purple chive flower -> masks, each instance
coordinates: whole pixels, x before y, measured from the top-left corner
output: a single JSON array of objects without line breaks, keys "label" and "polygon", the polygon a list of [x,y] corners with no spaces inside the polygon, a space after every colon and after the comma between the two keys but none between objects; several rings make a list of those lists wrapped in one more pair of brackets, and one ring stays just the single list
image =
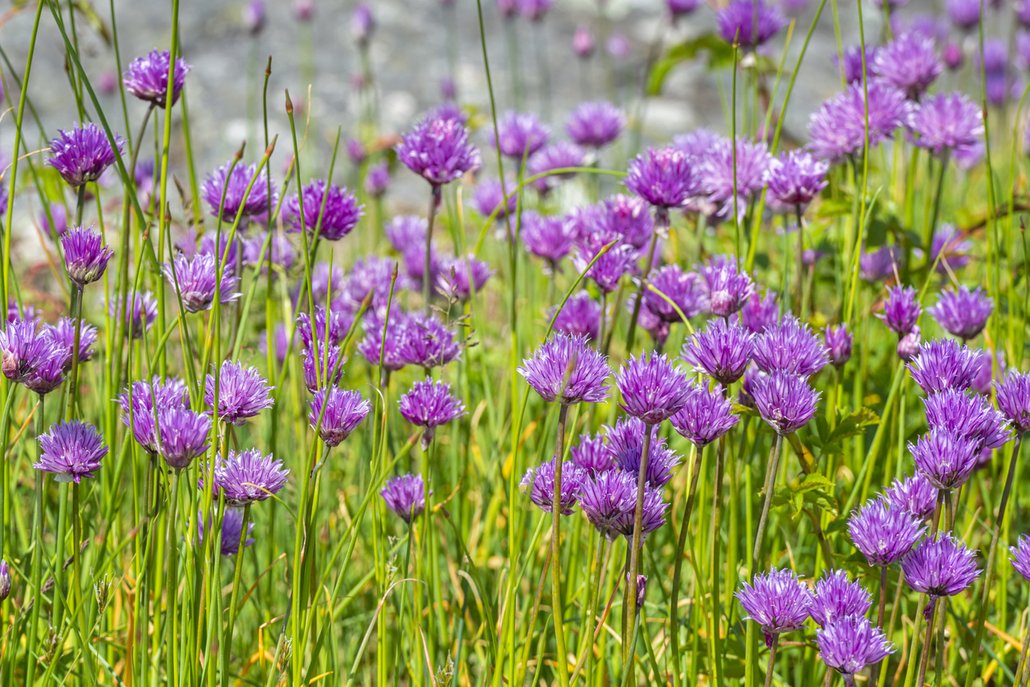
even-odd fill
[{"label": "purple chive flower", "polygon": [[952,225],[944,224],[934,234],[931,246],[930,257],[931,262],[935,264],[935,270],[940,274],[946,274],[962,268],[969,264],[970,260],[969,253],[972,246],[963,233],[958,230]]},{"label": "purple chive flower", "polygon": [[270,204],[274,206],[277,193],[273,184],[270,196],[267,169],[258,174],[257,165],[234,164],[230,162],[218,168],[206,178],[200,190],[209,207],[211,215],[231,224],[239,213],[244,218],[257,216],[266,213]]},{"label": "purple chive flower", "polygon": [[327,387],[316,392],[310,404],[309,424],[319,435],[328,447],[335,447],[343,441],[360,425],[370,410],[370,405],[357,391],[340,389],[336,387]]},{"label": "purple chive flower", "polygon": [[936,53],[935,43],[932,38],[917,32],[908,32],[897,37],[878,50],[872,67],[876,75],[907,94],[909,98],[916,98],[928,88],[943,71],[943,66]]},{"label": "purple chive flower", "polygon": [[263,28],[266,22],[266,10],[263,0],[249,0],[243,10],[243,21],[248,31],[252,35],[257,35]]},{"label": "purple chive flower", "polygon": [[[404,368],[407,363],[401,355],[400,349],[405,337],[404,329],[407,324],[409,317],[399,312],[392,312],[388,323],[379,317],[374,315],[367,318],[363,323],[365,335],[358,345],[358,351],[367,361],[371,366],[379,366],[381,358],[384,370],[395,371]],[[384,328],[388,331],[384,341]]]},{"label": "purple chive flower", "polygon": [[[199,253],[190,258],[181,253],[175,256],[172,264],[166,264],[162,266],[165,277],[173,291],[173,295],[177,294],[181,296],[183,307],[187,312],[200,312],[211,308],[215,297],[218,267],[214,255]],[[219,297],[222,304],[236,301],[241,295],[236,289],[240,281],[232,272],[230,266],[224,266],[222,274]]]},{"label": "purple chive flower", "polygon": [[522,224],[521,237],[527,249],[531,254],[543,259],[550,265],[552,272],[556,270],[559,262],[568,255],[574,246],[575,236],[572,230],[572,225],[562,217],[541,215],[535,212],[528,211],[522,214]]},{"label": "purple chive flower", "polygon": [[[846,48],[843,55],[842,70],[845,81],[849,84],[862,81],[863,79],[863,52],[861,46],[857,45]],[[869,75],[873,75],[873,66],[879,47],[867,44],[865,50],[864,56],[865,60],[865,70]]]},{"label": "purple chive flower", "polygon": [[[234,556],[239,550],[239,546],[243,525],[243,509],[230,508],[224,510],[220,535],[220,553],[224,556]],[[211,518],[204,518],[200,512],[200,517],[198,525],[198,541],[203,542],[205,526],[209,527],[213,524]],[[246,530],[248,535],[254,530],[254,522],[250,521]],[[245,547],[253,544],[255,540],[248,536],[244,541]]]},{"label": "purple chive flower", "polygon": [[772,159],[764,142],[737,138],[735,145],[728,139],[720,138],[712,149],[707,152],[700,165],[701,189],[711,202],[722,205],[728,212],[732,213],[735,193],[741,205],[745,205],[765,186],[767,173]]},{"label": "purple chive flower", "polygon": [[945,429],[961,437],[975,440],[978,446],[977,451],[1000,448],[1010,439],[1005,416],[993,408],[987,399],[981,396],[968,396],[963,392],[956,389],[947,389],[933,394],[924,399],[924,404],[929,427]]},{"label": "purple chive flower", "polygon": [[941,326],[952,335],[966,341],[976,337],[984,328],[993,308],[993,301],[978,287],[971,291],[966,286],[960,286],[958,290],[949,289],[941,293],[937,305],[927,310]]},{"label": "purple chive flower", "polygon": [[367,194],[374,198],[380,198],[385,195],[391,181],[391,177],[388,163],[384,161],[372,165],[368,168],[364,184],[364,188]]},{"label": "purple chive flower", "polygon": [[592,241],[579,243],[573,261],[575,268],[579,271],[586,271],[586,276],[592,280],[603,292],[610,293],[617,289],[621,278],[635,268],[639,253],[634,246],[623,243],[619,243],[610,248],[607,253],[600,256],[588,271],[587,266],[599,255],[604,245],[618,237],[604,237],[608,240],[597,242]]},{"label": "purple chive flower", "polygon": [[688,15],[694,12],[700,5],[700,0],[666,0],[666,6],[671,16],[675,20],[682,16]]},{"label": "purple chive flower", "polygon": [[[155,438],[157,452],[171,468],[184,469],[206,452],[209,446],[208,440],[211,432],[211,419],[209,415],[174,406],[168,407],[158,407]],[[153,421],[153,413],[148,420]]]},{"label": "purple chive flower", "polygon": [[1030,537],[1023,535],[1019,537],[1016,546],[1010,547],[1011,558],[1010,559],[1015,570],[1028,581],[1030,581]]},{"label": "purple chive flower", "polygon": [[[564,141],[559,141],[543,147],[530,158],[527,165],[530,176],[535,176],[563,169],[581,167],[586,163],[586,157],[584,151],[576,144]],[[575,172],[561,172],[547,175],[532,182],[533,187],[541,194],[545,194],[551,191],[561,179],[569,179],[575,176]]]},{"label": "purple chive flower", "polygon": [[387,506],[407,523],[410,524],[424,512],[425,506],[425,488],[422,475],[414,474],[406,474],[390,479],[380,493]]},{"label": "purple chive flower", "polygon": [[860,257],[860,276],[866,281],[872,283],[883,281],[893,276],[902,265],[903,255],[893,246],[884,245],[872,252],[863,251]]},{"label": "purple chive flower", "polygon": [[658,436],[656,427],[646,425],[638,419],[630,417],[619,419],[614,426],[606,428],[607,449],[615,466],[635,476],[639,475],[645,432],[651,431],[651,439],[648,452],[648,461],[645,478],[647,483],[657,489],[668,483],[672,476],[672,470],[678,463],[678,456],[668,448],[664,439]]},{"label": "purple chive flower", "polygon": [[581,59],[587,59],[591,57],[595,51],[596,47],[594,37],[589,27],[581,25],[576,28],[573,37],[573,49],[576,55]]},{"label": "purple chive flower", "polygon": [[424,243],[428,225],[427,221],[423,218],[411,215],[398,215],[391,219],[385,226],[385,233],[388,240],[395,250],[403,252],[414,244],[420,245]]},{"label": "purple chive flower", "polygon": [[[241,425],[267,408],[271,407],[274,403],[270,393],[272,389],[261,376],[256,368],[245,366],[241,363],[228,360],[222,363],[218,375],[218,403],[217,414],[220,419],[228,424]],[[204,402],[211,408],[214,402],[215,376],[207,375],[205,383]]]},{"label": "purple chive flower", "polygon": [[805,377],[809,377],[818,373],[829,361],[827,348],[809,328],[791,315],[787,315],[777,324],[767,329],[755,337],[752,358],[759,369],[765,372],[782,371]]},{"label": "purple chive flower", "polygon": [[966,390],[970,388],[973,381],[980,371],[981,363],[977,352],[952,340],[935,340],[924,343],[908,367],[914,379],[924,392],[931,394],[950,389]]},{"label": "purple chive flower", "polygon": [[598,149],[605,147],[617,139],[626,124],[625,116],[619,109],[608,101],[582,103],[573,110],[566,123],[566,131],[572,140],[583,147]]},{"label": "purple chive flower", "polygon": [[131,429],[135,441],[143,448],[152,453],[156,453],[158,449],[156,418],[160,411],[177,410],[187,410],[187,389],[183,382],[175,378],[170,378],[163,382],[156,375],[150,382],[143,380],[133,382],[117,399],[122,411],[122,422]]},{"label": "purple chive flower", "polygon": [[583,402],[596,403],[606,399],[609,391],[606,381],[611,372],[605,357],[589,345],[588,339],[581,335],[575,336],[559,333],[554,335],[538,348],[533,356],[524,360],[518,371],[546,402],[558,401],[565,405]]},{"label": "purple chive flower", "polygon": [[[105,170],[114,163],[116,154],[105,132],[94,124],[88,123],[69,131],[59,130],[58,136],[50,142],[51,157],[46,162],[56,169],[66,183],[74,187],[79,187],[86,183],[98,180]],[[116,136],[115,140],[119,154],[123,146],[123,140]]]},{"label": "purple chive flower", "polygon": [[[555,459],[553,458],[539,466],[528,470],[521,481],[521,487],[524,491],[528,491],[531,501],[544,512],[548,513],[552,512],[555,477]],[[570,515],[576,505],[583,483],[587,478],[587,472],[571,461],[565,461],[562,466],[562,470],[560,490],[560,514],[565,515]]]},{"label": "purple chive flower", "polygon": [[183,87],[186,75],[191,67],[181,58],[176,59],[172,68],[170,51],[153,50],[145,55],[133,60],[123,76],[123,82],[127,91],[136,97],[157,107],[164,108],[166,103],[169,70],[172,70],[171,101],[173,105],[178,99]]},{"label": "purple chive flower", "polygon": [[727,386],[737,381],[744,373],[751,359],[754,336],[738,323],[731,320],[716,319],[709,322],[704,329],[694,334],[684,346],[682,357],[697,370],[706,373],[722,385]]},{"label": "purple chive flower", "polygon": [[[638,310],[638,326],[650,335],[656,346],[664,346],[671,331],[670,323],[660,318],[646,307]],[[636,309],[635,305],[637,301],[635,296],[627,299],[625,303],[626,311],[631,314]]]},{"label": "purple chive flower", "polygon": [[1014,371],[1008,374],[1004,381],[995,384],[998,407],[1012,425],[1017,433],[1022,434],[1030,431],[1030,375]]},{"label": "purple chive flower", "polygon": [[449,183],[480,166],[480,153],[468,140],[468,133],[463,122],[449,117],[430,116],[422,120],[404,136],[402,143],[396,149],[399,160],[412,171],[422,177],[433,186],[440,186]]},{"label": "purple chive flower", "polygon": [[375,20],[371,8],[367,3],[361,2],[356,5],[351,16],[351,32],[356,42],[361,46],[366,46],[370,40],[375,28]]},{"label": "purple chive flower", "polygon": [[850,359],[852,351],[852,346],[853,338],[846,325],[843,323],[837,326],[829,325],[824,329],[824,341],[829,354],[830,361],[835,367],[840,368]]},{"label": "purple chive flower", "polygon": [[776,294],[772,291],[767,291],[764,297],[759,295],[756,290],[752,292],[740,311],[740,321],[748,331],[754,334],[758,334],[776,325],[780,318],[780,312]]},{"label": "purple chive flower", "polygon": [[[668,505],[664,500],[660,489],[645,485],[643,501],[641,531],[642,541],[651,533],[663,525],[665,521],[665,515]],[[617,514],[612,524],[615,533],[623,536],[628,540],[632,540],[634,528],[635,503],[636,499],[635,494],[636,488],[634,483],[633,489],[634,493],[630,500],[628,509],[622,511]],[[581,492],[580,505],[586,513],[583,495]],[[635,476],[629,478],[635,483]],[[620,470],[613,471],[627,474]]]},{"label": "purple chive flower", "polygon": [[713,315],[726,318],[740,310],[754,291],[754,285],[749,275],[738,267],[735,259],[728,256],[716,256],[699,270],[707,289],[709,310]]},{"label": "purple chive flower", "polygon": [[96,428],[89,424],[80,421],[53,424],[49,432],[38,436],[41,453],[39,462],[33,465],[35,469],[54,474],[56,482],[74,482],[78,484],[83,477],[92,478],[101,465],[101,461],[108,454],[108,449]]},{"label": "purple chive flower", "polygon": [[657,425],[677,412],[686,403],[689,392],[689,387],[680,369],[670,363],[664,354],[653,353],[636,357],[631,356],[616,374],[616,383],[622,398],[620,406],[625,412],[641,420],[648,425]]},{"label": "purple chive flower", "polygon": [[907,512],[921,522],[925,521],[931,517],[936,506],[938,491],[922,474],[918,473],[896,481],[882,494],[890,509]]},{"label": "purple chive flower", "polygon": [[647,204],[639,197],[623,194],[616,194],[606,199],[597,207],[599,215],[596,220],[606,233],[621,236],[624,241],[638,249],[643,249],[650,241],[654,232],[654,221],[648,210]]},{"label": "purple chive flower", "polygon": [[498,131],[497,144],[502,154],[517,161],[529,158],[547,143],[550,135],[549,129],[541,123],[535,115],[530,113],[508,112],[501,117],[498,123]]},{"label": "purple chive flower", "polygon": [[820,394],[811,387],[805,379],[789,372],[776,370],[769,374],[756,376],[749,392],[761,417],[780,435],[789,435],[801,428],[814,417]]},{"label": "purple chive flower", "polygon": [[34,319],[21,320],[16,318],[9,321],[6,329],[0,329],[0,354],[3,374],[12,381],[22,384],[38,394],[45,394],[55,389],[62,381],[72,353],[71,348],[54,339],[53,335],[46,329],[39,329]]},{"label": "purple chive flower", "polygon": [[733,403],[723,395],[721,388],[711,389],[703,385],[692,385],[687,401],[683,407],[669,419],[675,431],[699,448],[706,446],[722,436],[738,423],[739,417],[733,414]]},{"label": "purple chive flower", "polygon": [[448,383],[425,380],[415,382],[409,391],[403,395],[399,401],[400,412],[407,422],[424,428],[422,443],[424,450],[431,443],[436,427],[446,424],[466,413],[464,404],[452,395]]},{"label": "purple chive flower", "polygon": [[570,461],[585,471],[588,477],[592,478],[603,472],[613,469],[614,465],[612,456],[607,447],[605,436],[584,434],[580,438],[578,443],[570,449]]},{"label": "purple chive flower", "polygon": [[[653,272],[649,280],[649,285],[655,288],[658,292],[649,289],[644,292],[643,304],[648,310],[661,320],[668,323],[680,322],[681,314],[688,319],[692,318],[704,311],[707,304],[707,298],[698,275],[693,272],[686,272],[676,264],[668,264]],[[664,298],[661,293],[675,304],[675,308]]]},{"label": "purple chive flower", "polygon": [[[5,558],[4,560],[0,560],[0,602],[4,601],[9,597],[11,590],[12,582],[8,564]],[[2,100],[2,93],[0,93],[0,100]]]},{"label": "purple chive flower", "polygon": [[271,454],[264,456],[257,448],[243,451],[229,450],[227,458],[217,458],[214,470],[214,486],[225,498],[227,504],[235,507],[244,506],[267,499],[282,489],[288,478],[289,470],[284,467],[282,461],[274,459]]},{"label": "purple chive flower", "polygon": [[414,365],[427,369],[447,365],[458,357],[461,351],[460,343],[455,340],[454,333],[450,330],[434,315],[418,313],[406,319],[398,351],[405,364]]},{"label": "purple chive flower", "polygon": [[909,442],[908,447],[913,457],[917,470],[933,485],[942,490],[953,490],[963,485],[977,465],[978,454],[976,442],[950,432],[945,428],[933,428],[917,440],[915,444]]},{"label": "purple chive flower", "polygon": [[916,136],[915,141],[916,145],[929,150],[938,155],[954,152],[978,153],[982,149],[984,132],[983,118],[980,105],[957,91],[946,94],[936,94],[927,97],[913,113],[910,128]]},{"label": "purple chive flower", "polygon": [[883,499],[873,499],[857,510],[852,512],[848,522],[848,530],[853,544],[865,557],[870,566],[885,567],[896,562],[908,553],[924,532],[924,528],[910,512],[890,507]]},{"label": "purple chive flower", "polygon": [[291,194],[286,197],[283,207],[284,221],[289,229],[300,231],[303,225],[306,230],[313,233],[318,226],[321,238],[331,241],[340,240],[352,231],[363,214],[363,206],[359,204],[356,197],[344,187],[330,184],[322,180],[316,180],[303,187],[301,194],[303,198],[303,219],[301,215],[301,203],[296,194]]},{"label": "purple chive flower", "polygon": [[458,301],[466,301],[472,296],[473,290],[477,293],[482,291],[493,272],[486,263],[468,255],[447,260],[443,265],[436,284],[437,290],[445,296]]},{"label": "purple chive flower", "polygon": [[788,569],[772,569],[768,573],[755,575],[751,583],[744,582],[735,594],[745,611],[747,620],[752,620],[761,626],[768,646],[776,635],[800,629],[809,616],[813,602],[813,596],[807,585],[800,581],[794,572]]},{"label": "purple chive flower", "polygon": [[878,663],[894,651],[894,647],[880,628],[872,626],[868,619],[860,615],[853,615],[840,618],[818,630],[816,634],[816,642],[822,659],[825,664],[842,675],[847,686],[853,687],[855,683],[853,676],[867,666]]},{"label": "purple chive flower", "polygon": [[554,320],[554,331],[574,336],[585,336],[588,341],[595,341],[599,335],[601,311],[600,304],[596,301],[585,291],[581,291],[568,299]]},{"label": "purple chive flower", "polygon": [[811,609],[811,617],[822,628],[840,619],[854,616],[864,617],[871,607],[872,598],[868,591],[857,581],[853,582],[849,580],[848,575],[844,570],[828,570],[814,585],[813,603]]},{"label": "purple chive flower", "polygon": [[81,289],[88,284],[99,280],[105,271],[109,261],[114,252],[103,244],[103,236],[92,228],[76,227],[70,230],[61,237],[61,243],[64,254],[66,268],[71,281]]},{"label": "purple chive flower", "polygon": [[473,203],[479,213],[485,217],[493,216],[498,222],[506,217],[515,213],[518,206],[518,196],[515,192],[515,183],[509,180],[502,184],[498,179],[491,178],[480,181],[473,192]]},{"label": "purple chive flower", "polygon": [[326,346],[321,343],[316,343],[313,347],[303,349],[301,355],[304,383],[309,392],[314,393],[325,387],[338,383],[343,375],[340,347],[335,345]]},{"label": "purple chive flower", "polygon": [[968,588],[979,575],[975,560],[977,554],[946,532],[935,539],[929,538],[922,541],[902,560],[902,568],[907,584],[917,592],[925,593],[933,599],[944,596],[953,596]]},{"label": "purple chive flower", "polygon": [[[76,329],[76,320],[69,317],[61,317],[55,325],[44,325],[44,328],[55,344],[64,349],[67,358],[64,369],[65,373],[69,372],[72,364],[72,357],[74,352]],[[91,360],[93,352],[92,347],[96,341],[98,333],[97,328],[83,321],[79,329],[79,363]]]},{"label": "purple chive flower", "polygon": [[329,345],[337,345],[343,342],[353,322],[351,314],[345,311],[331,310],[327,312],[325,306],[317,305],[315,309],[314,320],[315,324],[313,332],[309,314],[305,312],[299,313],[297,317],[297,331],[300,337],[303,348],[311,348],[314,344]]},{"label": "purple chive flower", "polygon": [[746,48],[755,48],[764,44],[779,32],[787,23],[779,9],[760,0],[735,0],[717,12],[717,23],[720,36],[728,43],[735,43]]},{"label": "purple chive flower", "polygon": [[912,287],[898,285],[893,287],[888,287],[888,296],[884,303],[883,313],[879,316],[891,330],[902,336],[911,332],[916,325],[921,311],[916,290]]},{"label": "purple chive flower", "polygon": [[[860,83],[853,83],[844,91],[825,102],[811,117],[809,123],[810,150],[818,157],[833,162],[855,155],[864,149],[867,136],[865,87]],[[911,107],[903,92],[887,83],[876,80],[868,82],[868,140],[870,146],[876,146],[909,120]]]},{"label": "purple chive flower", "polygon": [[680,206],[699,191],[699,181],[694,166],[694,161],[681,150],[673,146],[659,149],[650,148],[631,162],[625,182],[626,188],[656,208],[665,209]]},{"label": "purple chive flower", "polygon": [[949,19],[954,26],[961,30],[968,30],[976,26],[980,20],[980,0],[947,0],[946,5],[946,11]]},{"label": "purple chive flower", "polygon": [[523,17],[532,22],[539,22],[553,5],[556,0],[518,0],[519,10]]},{"label": "purple chive flower", "polygon": [[827,185],[826,177],[829,167],[826,162],[815,158],[811,153],[803,150],[793,150],[769,160],[768,169],[768,185],[769,193],[773,199],[785,206],[802,207],[811,202]]},{"label": "purple chive flower", "polygon": [[623,526],[628,517],[632,522],[636,500],[636,480],[631,474],[619,469],[609,469],[596,472],[593,476],[587,478],[582,485],[579,499],[581,508],[589,521],[602,535],[611,540],[620,534],[619,528]]},{"label": "purple chive flower", "polygon": [[907,362],[911,361],[917,356],[921,349],[921,332],[919,326],[915,325],[909,333],[900,337],[896,348],[897,354],[901,359]]}]

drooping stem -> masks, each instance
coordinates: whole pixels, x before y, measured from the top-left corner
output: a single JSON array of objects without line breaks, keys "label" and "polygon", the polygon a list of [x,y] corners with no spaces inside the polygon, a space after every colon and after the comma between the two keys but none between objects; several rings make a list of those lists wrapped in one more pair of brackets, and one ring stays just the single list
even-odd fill
[{"label": "drooping stem", "polygon": [[679,630],[678,617],[679,595],[683,558],[690,518],[692,513],[704,450],[703,446],[699,448],[694,447],[695,458],[692,464],[687,498],[681,520],[681,524],[675,554],[675,559],[669,610],[671,650],[672,651],[674,684],[679,685],[680,681],[679,669],[681,664],[680,659]]},{"label": "drooping stem", "polygon": [[431,260],[432,238],[436,215],[440,205],[442,196],[442,189],[440,185],[433,183],[431,189],[431,194],[425,243],[424,266],[422,292],[425,312],[428,316],[430,310],[432,285]]},{"label": "drooping stem", "polygon": [[552,598],[555,636],[558,654],[557,661],[559,683],[565,687],[569,684],[567,649],[565,640],[561,594],[561,581],[560,528],[562,511],[561,500],[561,474],[568,406],[561,402],[559,414],[554,461],[554,470],[552,508],[552,527],[551,538],[552,560],[551,570],[552,586]]},{"label": "drooping stem", "polygon": [[765,687],[771,687],[773,679],[774,670],[779,638],[778,634],[773,634],[770,646],[770,652],[768,660],[766,675],[764,683]]},{"label": "drooping stem", "polygon": [[632,640],[635,628],[636,602],[636,582],[640,564],[640,550],[642,534],[643,505],[653,425],[645,425],[643,442],[638,474],[633,533],[630,549],[628,553],[629,559],[628,573],[624,592],[623,613],[623,668],[632,683]]},{"label": "drooping stem", "polygon": [[767,471],[765,479],[765,492],[763,505],[755,536],[752,559],[754,568],[759,567],[762,542],[774,489],[782,445],[782,435],[777,433],[767,466]]}]

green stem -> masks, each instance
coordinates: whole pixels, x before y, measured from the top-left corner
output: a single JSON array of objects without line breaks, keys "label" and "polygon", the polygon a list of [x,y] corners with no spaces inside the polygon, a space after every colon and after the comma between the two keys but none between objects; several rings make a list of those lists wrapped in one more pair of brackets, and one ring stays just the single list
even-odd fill
[{"label": "green stem", "polygon": [[563,460],[566,425],[569,406],[562,402],[560,406],[554,457],[554,468],[552,506],[552,525],[551,538],[552,560],[551,572],[552,588],[552,597],[555,637],[557,648],[557,662],[559,684],[567,687],[569,683],[568,656],[565,639],[561,590],[561,581],[560,530],[562,513],[561,496],[562,464]]},{"label": "green stem", "polygon": [[640,553],[642,534],[643,505],[653,426],[645,423],[642,451],[637,479],[637,487],[632,540],[629,552],[628,574],[625,583],[623,607],[623,666],[624,674],[631,684],[634,663],[632,659],[633,637],[635,633],[636,601],[636,582],[640,566]]},{"label": "green stem", "polygon": [[925,683],[925,677],[927,670],[929,657],[931,650],[932,635],[935,619],[936,621],[936,610],[937,602],[932,600],[928,595],[928,603],[932,603],[930,611],[923,643],[916,685],[922,687]]},{"label": "green stem", "polygon": [[752,564],[755,569],[760,565],[760,556],[764,534],[778,470],[783,436],[777,432],[767,467],[767,471],[765,479],[765,491],[763,505],[756,532],[752,556]]},{"label": "green stem", "polygon": [[764,686],[767,687],[771,687],[773,680],[775,662],[779,639],[779,634],[774,634],[770,647],[770,652],[768,660]]},{"label": "green stem", "polygon": [[424,269],[422,291],[425,313],[429,314],[431,305],[432,285],[431,255],[432,247],[432,237],[437,213],[439,208],[442,195],[441,185],[433,183],[431,189],[430,205],[428,215],[428,223],[425,240]]},{"label": "green stem", "polygon": [[[228,668],[230,659],[232,642],[242,580],[243,557],[244,553],[251,505],[249,502],[244,508],[239,541],[236,553],[234,567],[233,585],[227,619],[227,626],[221,649],[221,671],[223,683],[229,683],[229,675]],[[216,536],[213,532],[211,536]]]},{"label": "green stem", "polygon": [[646,266],[640,278],[640,284],[635,299],[627,337],[627,353],[632,352],[636,330],[644,293],[647,287],[648,279],[653,268],[656,256],[658,240],[660,236],[668,231],[669,225],[669,219],[668,210],[664,208],[655,208],[655,214],[654,227],[647,255]]},{"label": "green stem", "polygon": [[[43,472],[35,469],[35,481],[33,523],[31,574],[31,588],[33,596],[26,655],[26,685],[33,685],[38,653],[36,643],[38,639],[40,614],[43,603],[42,585],[43,499]],[[44,431],[44,394],[38,394],[39,401],[36,409],[35,432],[37,447],[37,460],[41,460],[42,450],[39,440]]]},{"label": "green stem", "polygon": [[675,559],[669,607],[670,635],[673,666],[673,676],[674,684],[678,687],[681,681],[680,670],[681,663],[679,637],[679,595],[683,560],[689,523],[693,508],[699,476],[703,459],[704,447],[691,446],[695,455],[692,464],[687,499],[681,519],[680,530],[675,551]]}]

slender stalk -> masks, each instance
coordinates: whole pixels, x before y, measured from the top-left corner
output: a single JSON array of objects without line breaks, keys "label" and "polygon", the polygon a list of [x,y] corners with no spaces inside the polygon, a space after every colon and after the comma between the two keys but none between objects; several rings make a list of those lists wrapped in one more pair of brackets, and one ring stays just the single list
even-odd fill
[{"label": "slender stalk", "polygon": [[797,308],[802,318],[805,318],[804,307],[804,231],[803,209],[801,204],[795,204],[795,213],[797,225],[797,279],[795,284]]},{"label": "slender stalk", "polygon": [[81,511],[80,496],[81,484],[69,484],[71,491],[72,550],[71,554],[73,566],[72,589],[72,595],[75,605],[75,615],[79,620],[79,630],[78,634],[83,663],[86,670],[86,678],[88,682],[95,682],[94,658],[91,650],[89,633],[90,629],[87,609],[83,606],[82,583],[82,565],[80,548],[82,544]]},{"label": "slender stalk", "polygon": [[628,553],[629,563],[624,593],[623,610],[623,669],[631,684],[632,682],[633,663],[632,659],[633,637],[635,633],[636,599],[636,582],[640,566],[640,552],[642,533],[643,505],[653,426],[645,425],[643,443],[638,475],[632,542]]},{"label": "slender stalk", "polygon": [[177,509],[179,497],[180,471],[174,472],[166,523],[166,554],[168,558],[168,576],[166,585],[168,596],[167,604],[169,619],[165,626],[167,632],[165,645],[167,666],[166,681],[174,687],[178,684],[179,679],[175,652],[177,633],[176,625],[177,615],[174,611],[176,605],[174,601],[178,599],[179,578],[178,573],[178,560],[179,550],[177,534]]},{"label": "slender stalk", "polygon": [[699,476],[703,459],[704,447],[695,447],[691,447],[695,455],[691,467],[690,480],[686,502],[681,520],[680,530],[675,551],[675,559],[669,607],[670,635],[673,666],[673,676],[674,684],[678,686],[681,681],[680,671],[681,661],[680,654],[678,614],[679,610],[679,595],[683,560],[689,523],[693,508]]},{"label": "slender stalk", "polygon": [[764,684],[765,687],[771,687],[773,680],[774,670],[779,638],[779,634],[774,634],[770,646],[770,652],[768,660],[766,674]]},{"label": "slender stalk", "polygon": [[438,184],[433,184],[431,188],[431,194],[425,243],[424,264],[422,291],[425,312],[428,316],[430,311],[432,288],[431,261],[432,239],[436,215],[439,208],[442,196],[442,187]]},{"label": "slender stalk", "polygon": [[227,619],[227,628],[221,649],[221,672],[223,682],[229,682],[229,674],[228,669],[234,628],[239,600],[240,589],[242,585],[242,571],[243,563],[242,559],[244,554],[251,504],[244,505],[243,517],[237,551],[235,558],[233,584]]},{"label": "slender stalk", "polygon": [[1026,667],[1028,652],[1030,648],[1030,625],[1028,625],[1023,638],[1022,646],[1013,683],[1014,687],[1020,687],[1024,681],[1023,678],[1026,671]]},{"label": "slender stalk", "polygon": [[557,662],[559,684],[565,686],[569,685],[568,656],[565,639],[561,591],[561,581],[560,531],[562,512],[561,476],[567,418],[569,406],[564,403],[560,403],[554,462],[551,545],[552,553],[551,575],[552,583],[552,597],[555,637],[557,648]]},{"label": "slender stalk", "polygon": [[888,570],[887,566],[881,566],[880,572],[879,589],[879,599],[877,619],[877,627],[882,628],[885,616],[886,602],[888,582]]},{"label": "slender stalk", "polygon": [[654,227],[648,252],[645,268],[640,278],[640,282],[635,299],[627,337],[627,352],[632,351],[635,338],[636,330],[644,293],[647,287],[648,280],[654,265],[659,237],[667,233],[670,225],[668,210],[664,208],[655,208],[655,214]]},{"label": "slender stalk", "polygon": [[77,285],[72,286],[72,315],[75,327],[73,341],[71,368],[69,378],[67,413],[64,418],[68,419],[74,415],[78,391],[78,371],[80,360],[80,350],[82,323],[82,311],[83,289]]},{"label": "slender stalk", "polygon": [[767,473],[765,479],[765,492],[763,505],[755,536],[752,558],[754,569],[760,565],[760,556],[762,543],[775,484],[781,450],[783,436],[777,432],[767,467]]},{"label": "slender stalk", "polygon": [[927,598],[930,605],[929,614],[922,649],[916,685],[922,687],[925,683],[925,676],[927,671],[929,656],[931,652],[932,635],[936,616],[936,610],[937,602],[928,596]]}]

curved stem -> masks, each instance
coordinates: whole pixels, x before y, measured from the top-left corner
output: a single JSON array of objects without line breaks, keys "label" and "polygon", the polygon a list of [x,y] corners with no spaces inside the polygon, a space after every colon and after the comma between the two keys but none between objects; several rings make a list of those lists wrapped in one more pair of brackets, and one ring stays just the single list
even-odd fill
[{"label": "curved stem", "polygon": [[568,664],[568,656],[565,639],[561,593],[561,564],[560,547],[561,501],[561,476],[566,424],[569,405],[561,402],[559,414],[554,462],[554,471],[552,505],[552,527],[551,538],[552,560],[551,570],[552,586],[552,598],[555,635],[558,656],[557,661],[559,684],[567,687],[569,683]]}]

